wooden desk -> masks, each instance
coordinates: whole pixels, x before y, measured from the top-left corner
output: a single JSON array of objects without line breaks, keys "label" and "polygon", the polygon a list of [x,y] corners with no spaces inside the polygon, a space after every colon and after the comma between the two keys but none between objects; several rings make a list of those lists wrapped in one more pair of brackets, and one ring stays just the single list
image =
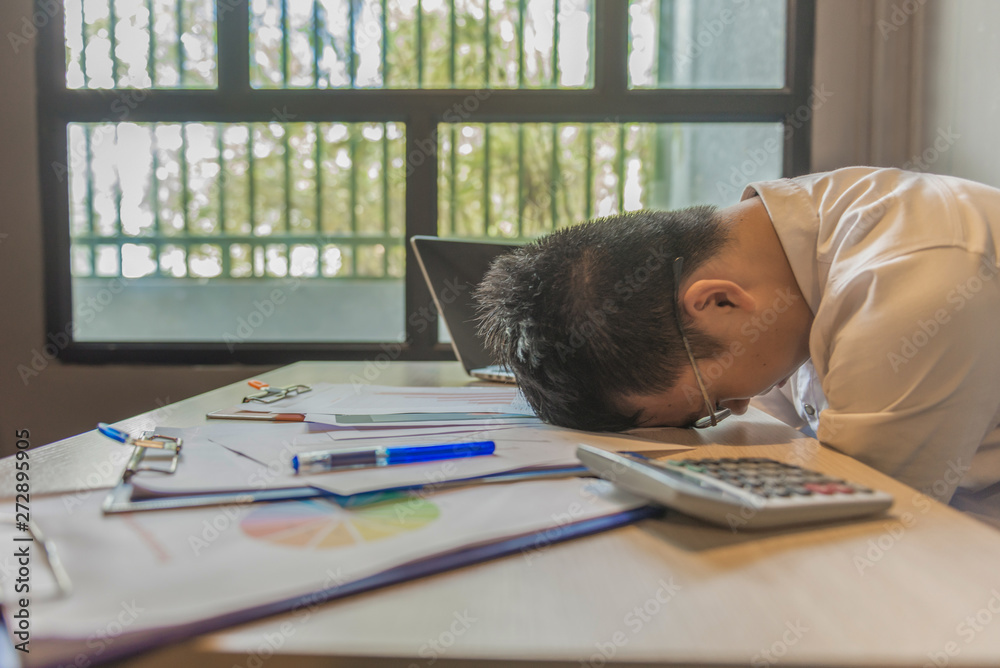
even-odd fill
[{"label": "wooden desk", "polygon": [[[763,455],[840,475],[894,494],[897,501],[888,517],[807,529],[736,534],[673,516],[349,598],[303,613],[277,617],[153,652],[126,663],[137,666],[269,666],[470,666],[491,665],[604,666],[619,663],[728,666],[850,666],[1000,665],[1000,606],[1000,533],[805,437],[760,413],[754,412],[708,431],[671,430],[681,443],[702,444],[698,456]],[[81,494],[98,494],[97,487],[110,486],[121,470],[103,471],[100,466],[112,456],[124,463],[121,449],[90,432],[32,452],[33,493],[82,487]],[[361,381],[381,384],[456,385],[470,382],[456,363],[299,363],[262,376],[272,384]],[[123,424],[131,431],[160,425],[186,426],[203,423],[205,411],[237,402],[247,388],[239,383],[133,418]],[[10,458],[0,462],[5,491],[13,488]]]}]

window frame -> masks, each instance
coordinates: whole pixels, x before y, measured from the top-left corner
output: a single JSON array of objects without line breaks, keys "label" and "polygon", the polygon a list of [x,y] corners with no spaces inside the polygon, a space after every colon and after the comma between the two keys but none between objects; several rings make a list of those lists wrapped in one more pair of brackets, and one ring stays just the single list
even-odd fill
[{"label": "window frame", "polygon": [[[581,89],[493,89],[471,110],[466,101],[482,89],[253,89],[250,84],[250,5],[244,0],[216,0],[218,87],[213,89],[66,89],[63,2],[47,28],[39,32],[37,59],[39,162],[45,257],[46,332],[65,332],[73,318],[70,260],[69,181],[59,176],[57,165],[68,165],[67,124],[105,121],[113,104],[134,101],[141,90],[142,101],[129,110],[129,121],[246,123],[272,121],[277,111],[296,122],[401,122],[406,126],[406,156],[425,154],[423,162],[408,170],[405,183],[405,237],[437,234],[438,158],[420,147],[437,144],[437,129],[453,109],[467,110],[469,123],[508,122],[780,122],[784,125],[783,176],[796,176],[809,172],[811,113],[795,115],[810,106],[815,38],[815,0],[786,0],[785,85],[775,89],[628,89],[628,0],[597,0],[594,5],[593,88]],[[437,360],[455,359],[450,345],[439,343],[437,322],[419,329],[405,317],[405,343],[273,342],[266,343],[82,342],[70,339],[57,353],[62,361],[81,363],[233,363],[264,364],[287,363],[303,359],[348,360],[370,359]],[[433,304],[410,247],[406,242],[405,313],[417,313]],[[36,10],[50,5],[49,0],[36,0]]]}]

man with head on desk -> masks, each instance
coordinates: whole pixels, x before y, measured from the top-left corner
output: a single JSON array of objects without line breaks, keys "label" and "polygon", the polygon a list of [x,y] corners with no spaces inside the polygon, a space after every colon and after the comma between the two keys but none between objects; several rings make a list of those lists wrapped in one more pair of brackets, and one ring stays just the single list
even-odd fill
[{"label": "man with head on desk", "polygon": [[894,170],[859,167],[748,185],[739,204],[723,209],[700,207],[674,212],[641,212],[606,218],[561,230],[496,260],[479,289],[483,332],[496,358],[512,367],[525,394],[541,418],[558,425],[590,430],[617,430],[647,426],[710,426],[731,413],[742,414],[754,396],[770,412],[833,447],[946,502],[956,494],[955,504],[1000,519],[1000,365],[1000,190],[961,179]]}]

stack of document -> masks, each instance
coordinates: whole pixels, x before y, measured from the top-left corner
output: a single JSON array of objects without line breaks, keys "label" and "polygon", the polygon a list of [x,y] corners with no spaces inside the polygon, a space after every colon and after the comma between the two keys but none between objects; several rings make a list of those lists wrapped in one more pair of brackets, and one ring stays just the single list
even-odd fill
[{"label": "stack of document", "polygon": [[[644,500],[616,490],[604,480],[575,478],[453,490],[349,509],[324,498],[269,503],[103,516],[96,496],[82,501],[73,496],[32,499],[31,513],[57,551],[72,588],[60,596],[35,542],[32,546],[31,635],[30,653],[22,657],[27,666],[95,665],[147,649],[277,613],[300,611],[322,602],[507,554],[542,555],[551,543],[623,525],[654,515]],[[25,595],[14,591],[14,578],[5,581],[4,600],[8,604]],[[17,574],[16,557],[0,555],[0,569]],[[10,518],[15,514],[12,501],[1,508]],[[11,546],[11,535],[0,535]]]},{"label": "stack of document", "polygon": [[[183,439],[180,451],[136,449],[122,480],[105,500],[74,495],[32,500],[32,517],[44,531],[57,576],[48,581],[41,567],[33,571],[31,666],[86,661],[87,666],[242,622],[511,553],[544,550],[550,543],[627,524],[657,513],[641,499],[618,491],[606,481],[576,476],[585,472],[574,454],[580,442],[615,450],[664,451],[665,444],[628,435],[598,434],[558,428],[541,423],[513,388],[409,388],[323,384],[304,394],[267,404],[245,404],[240,408],[299,416],[299,421],[267,423],[221,420],[183,430],[160,426],[156,433]],[[396,465],[297,474],[292,458],[311,452],[484,442],[494,443],[493,454]],[[17,600],[12,580],[4,578],[4,601]],[[148,471],[146,459],[168,460],[171,466]],[[0,573],[18,572],[9,557],[0,559]]]},{"label": "stack of document", "polygon": [[[220,420],[204,426],[184,429],[158,428],[157,433],[181,437],[185,443],[176,471],[169,476],[156,472],[138,472],[108,497],[106,512],[123,512],[329,495],[344,506],[384,499],[386,492],[420,491],[428,493],[460,483],[526,478],[584,472],[574,453],[581,442],[617,450],[663,449],[663,444],[622,435],[585,433],[542,424],[514,388],[411,388],[322,384],[309,393],[267,404],[265,410],[280,414],[301,414],[307,421],[266,423]],[[493,455],[382,467],[297,475],[292,458],[310,452],[367,448],[458,444],[483,441],[496,443]],[[244,404],[257,411],[261,404]]]},{"label": "stack of document", "polygon": [[396,425],[427,425],[456,424],[473,425],[482,421],[529,424],[538,424],[539,420],[517,389],[510,387],[400,387],[319,383],[309,392],[266,404],[251,403],[210,413],[209,418],[262,419],[269,415],[273,421],[304,421],[337,425],[389,424]]}]

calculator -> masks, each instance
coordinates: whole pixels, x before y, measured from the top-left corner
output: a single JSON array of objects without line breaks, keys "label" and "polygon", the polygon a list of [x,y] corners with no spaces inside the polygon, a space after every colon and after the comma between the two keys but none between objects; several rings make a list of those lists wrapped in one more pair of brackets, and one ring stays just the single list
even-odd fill
[{"label": "calculator", "polygon": [[889,494],[814,471],[765,458],[738,458],[650,460],[638,453],[612,452],[580,443],[576,455],[590,471],[625,490],[658,504],[697,518],[735,530],[776,527],[859,517],[882,512],[891,506],[893,499]]}]

